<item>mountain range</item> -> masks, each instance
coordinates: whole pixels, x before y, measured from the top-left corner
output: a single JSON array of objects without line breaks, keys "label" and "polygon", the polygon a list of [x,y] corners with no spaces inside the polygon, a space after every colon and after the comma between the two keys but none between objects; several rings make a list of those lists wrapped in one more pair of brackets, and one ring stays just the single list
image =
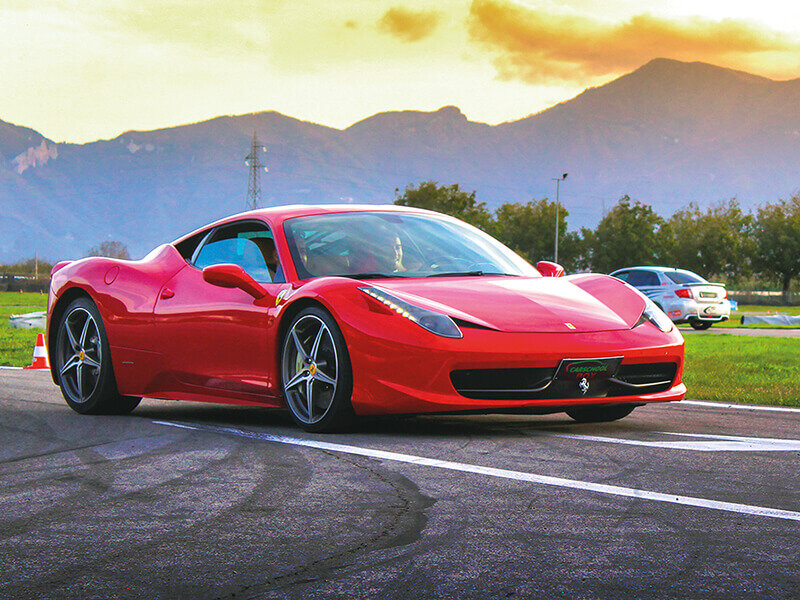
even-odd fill
[{"label": "mountain range", "polygon": [[55,143],[34,130],[0,121],[0,263],[37,255],[51,259],[76,258],[104,240],[119,240],[137,255],[219,217],[244,210],[248,177],[245,161],[254,132],[265,145],[261,200],[264,206],[295,203],[390,203],[406,185],[432,179],[444,184],[458,183],[490,206],[555,196],[554,178],[567,171],[570,177],[561,184],[561,200],[570,213],[569,227],[592,226],[624,194],[651,205],[665,217],[692,202],[705,206],[736,196],[746,209],[792,195],[800,186],[800,79],[779,81],[703,63],[656,59],[628,74],[529,117],[495,126],[471,121],[452,105],[433,112],[405,111],[379,113],[342,130],[303,121],[270,111],[237,116],[222,116],[207,121],[152,131],[128,131],[114,139],[82,144]]}]

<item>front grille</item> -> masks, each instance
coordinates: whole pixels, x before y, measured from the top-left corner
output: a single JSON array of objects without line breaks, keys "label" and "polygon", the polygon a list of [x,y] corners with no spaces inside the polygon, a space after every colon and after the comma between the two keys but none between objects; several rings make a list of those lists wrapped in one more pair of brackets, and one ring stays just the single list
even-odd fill
[{"label": "front grille", "polygon": [[556,367],[548,368],[470,369],[452,371],[450,375],[451,382],[459,394],[471,399],[504,400],[590,398],[647,394],[661,392],[670,388],[677,372],[677,364],[672,362],[621,365],[614,377],[607,379],[599,379],[590,381],[589,389],[585,394],[580,391],[577,379],[553,379],[556,373]]}]

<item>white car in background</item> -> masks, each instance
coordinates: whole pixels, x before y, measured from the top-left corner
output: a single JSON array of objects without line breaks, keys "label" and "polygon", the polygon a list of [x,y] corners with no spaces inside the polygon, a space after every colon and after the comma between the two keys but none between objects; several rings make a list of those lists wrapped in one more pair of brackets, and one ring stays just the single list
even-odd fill
[{"label": "white car in background", "polygon": [[724,284],[711,283],[693,272],[687,270],[665,267],[648,266],[624,268],[614,271],[611,275],[626,282],[641,291],[663,310],[675,323],[689,323],[694,329],[701,330],[708,329],[714,323],[730,319],[731,306]]}]

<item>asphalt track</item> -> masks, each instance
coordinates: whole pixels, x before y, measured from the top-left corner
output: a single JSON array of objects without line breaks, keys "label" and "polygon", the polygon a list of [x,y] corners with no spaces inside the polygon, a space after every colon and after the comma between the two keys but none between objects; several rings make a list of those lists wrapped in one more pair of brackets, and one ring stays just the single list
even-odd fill
[{"label": "asphalt track", "polygon": [[563,416],[443,416],[368,420],[354,433],[321,436],[302,433],[278,410],[147,400],[128,417],[82,417],[68,410],[46,372],[0,371],[0,598],[299,598],[615,598],[800,598],[800,411],[690,403],[643,407],[616,424],[578,425]]}]

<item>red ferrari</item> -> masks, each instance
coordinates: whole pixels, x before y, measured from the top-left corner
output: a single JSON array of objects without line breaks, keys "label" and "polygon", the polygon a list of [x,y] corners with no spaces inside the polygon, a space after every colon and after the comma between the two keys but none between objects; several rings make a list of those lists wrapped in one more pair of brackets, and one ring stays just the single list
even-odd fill
[{"label": "red ferrari", "polygon": [[578,421],[608,421],[622,418],[644,403],[680,400],[686,392],[681,380],[684,353],[682,337],[669,318],[641,293],[616,278],[597,274],[564,275],[561,266],[541,261],[536,268],[486,234],[458,220],[428,211],[390,206],[292,206],[253,211],[224,219],[156,249],[139,262],[96,257],[57,264],[53,270],[48,309],[48,341],[53,377],[69,406],[81,414],[128,413],[145,397],[287,407],[298,426],[313,432],[337,429],[359,414],[516,411],[542,414],[563,411]]}]

